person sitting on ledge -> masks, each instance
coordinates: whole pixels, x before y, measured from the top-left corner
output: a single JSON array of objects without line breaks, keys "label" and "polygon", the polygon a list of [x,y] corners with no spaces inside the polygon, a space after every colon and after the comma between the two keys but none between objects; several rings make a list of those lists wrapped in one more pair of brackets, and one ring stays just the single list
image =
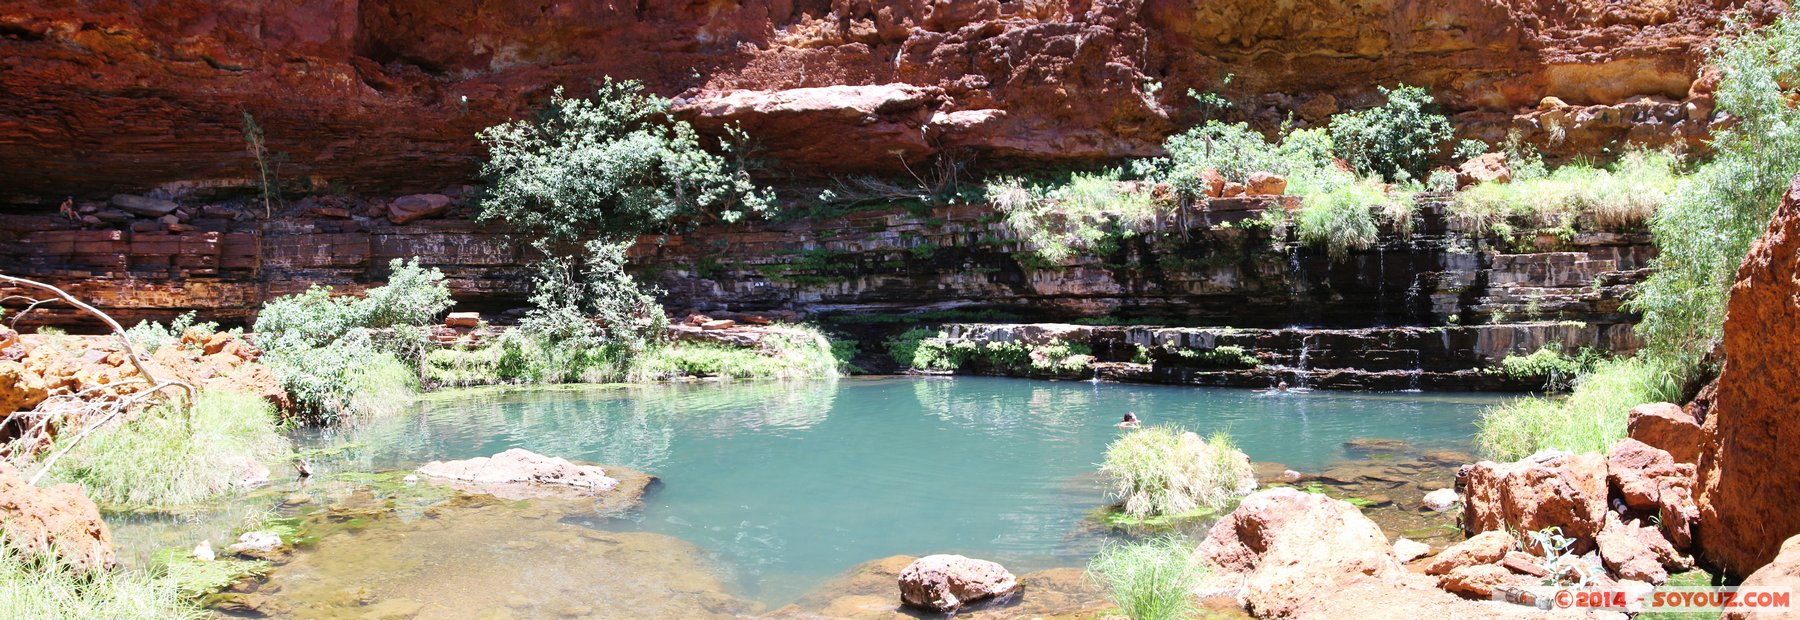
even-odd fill
[{"label": "person sitting on ledge", "polygon": [[1118,428],[1131,429],[1135,429],[1140,428],[1141,424],[1134,412],[1127,411],[1123,416],[1122,420],[1116,425]]}]

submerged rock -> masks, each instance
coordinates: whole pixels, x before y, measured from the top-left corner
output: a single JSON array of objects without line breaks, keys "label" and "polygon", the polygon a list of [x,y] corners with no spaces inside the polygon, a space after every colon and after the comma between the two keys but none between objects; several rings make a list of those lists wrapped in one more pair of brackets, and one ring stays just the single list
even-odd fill
[{"label": "submerged rock", "polygon": [[589,465],[580,465],[558,457],[549,457],[515,447],[490,457],[479,457],[455,461],[433,461],[419,468],[418,472],[427,476],[484,486],[503,487],[513,485],[542,485],[560,487],[579,493],[602,494],[613,490],[620,484],[617,479],[607,476],[601,467]]},{"label": "submerged rock", "polygon": [[10,464],[0,462],[0,532],[12,552],[28,558],[53,553],[70,569],[79,573],[112,569],[117,563],[110,530],[101,518],[98,508],[76,484],[65,484],[42,488],[27,483]]},{"label": "submerged rock", "polygon": [[953,612],[967,604],[1010,595],[1021,589],[1017,579],[998,563],[955,555],[940,554],[922,557],[908,565],[897,577],[902,602],[907,606],[935,612]]},{"label": "submerged rock", "polygon": [[1436,512],[1442,512],[1452,509],[1460,502],[1460,498],[1454,489],[1439,489],[1426,493],[1422,499],[1422,506],[1426,509]]}]

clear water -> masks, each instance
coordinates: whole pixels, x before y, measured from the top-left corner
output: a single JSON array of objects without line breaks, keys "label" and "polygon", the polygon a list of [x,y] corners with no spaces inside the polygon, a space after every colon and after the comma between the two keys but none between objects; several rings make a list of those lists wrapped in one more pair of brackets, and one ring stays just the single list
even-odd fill
[{"label": "clear water", "polygon": [[451,393],[423,402],[418,412],[312,440],[316,444],[352,444],[346,459],[317,465],[366,471],[414,467],[425,461],[488,455],[514,447],[577,460],[634,467],[661,477],[663,485],[630,520],[593,523],[602,529],[638,529],[676,536],[708,550],[746,596],[780,605],[858,563],[896,554],[960,553],[999,561],[1017,573],[1084,563],[1098,540],[1083,519],[1107,501],[1093,473],[1122,413],[1133,410],[1148,423],[1173,422],[1203,434],[1228,429],[1251,458],[1312,472],[1346,458],[1342,442],[1363,437],[1401,438],[1420,448],[1466,449],[1478,411],[1495,400],[1481,395],[1312,393],[1268,395],[1246,390],[975,378],[875,378],[829,382],[657,386],[605,389]]}]

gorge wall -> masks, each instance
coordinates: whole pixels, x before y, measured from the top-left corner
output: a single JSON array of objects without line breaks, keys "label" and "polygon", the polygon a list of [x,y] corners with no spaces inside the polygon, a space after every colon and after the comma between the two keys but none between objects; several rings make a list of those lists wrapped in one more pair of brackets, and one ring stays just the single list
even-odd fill
[{"label": "gorge wall", "polygon": [[1303,0],[1273,4],[1257,0],[904,1],[810,0],[547,2],[511,0],[160,0],[4,0],[0,6],[0,203],[19,213],[52,206],[66,196],[101,198],[115,193],[247,186],[256,169],[242,138],[246,113],[263,128],[270,152],[285,154],[280,175],[314,187],[391,195],[463,183],[478,166],[476,130],[524,113],[558,84],[581,91],[603,75],[643,80],[704,128],[740,121],[785,175],[894,174],[946,150],[995,163],[1055,164],[1154,154],[1163,137],[1199,120],[1188,91],[1221,92],[1237,104],[1231,115],[1271,127],[1290,117],[1304,127],[1336,111],[1377,103],[1375,86],[1406,82],[1428,86],[1455,116],[1462,134],[1497,141],[1514,128],[1558,154],[1592,152],[1619,139],[1697,145],[1713,115],[1708,80],[1700,78],[1699,51],[1732,13],[1761,21],[1786,5],[1773,0],[1422,0]]},{"label": "gorge wall", "polygon": [[1794,482],[1800,467],[1800,452],[1794,448],[1800,437],[1800,411],[1793,396],[1800,387],[1800,361],[1791,345],[1800,334],[1800,177],[1794,178],[1768,228],[1738,270],[1730,298],[1723,345],[1726,361],[1709,406],[1694,407],[1704,413],[1697,488],[1702,528],[1696,537],[1705,557],[1731,574],[1742,578],[1773,560],[1787,538],[1800,534],[1800,515],[1790,508],[1800,501],[1800,485]]}]

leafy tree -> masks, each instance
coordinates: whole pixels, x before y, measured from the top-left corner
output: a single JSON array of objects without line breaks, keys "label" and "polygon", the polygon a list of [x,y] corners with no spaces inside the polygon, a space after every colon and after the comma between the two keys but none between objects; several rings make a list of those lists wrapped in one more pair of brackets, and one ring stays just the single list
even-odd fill
[{"label": "leafy tree", "polygon": [[524,332],[551,342],[571,344],[588,348],[598,348],[614,343],[638,350],[659,335],[668,323],[654,296],[641,288],[633,277],[624,271],[626,244],[591,241],[584,245],[585,255],[580,258],[552,256],[538,264],[531,301],[535,306],[520,324]]},{"label": "leafy tree", "polygon": [[478,132],[478,138],[489,148],[490,158],[482,171],[492,184],[480,207],[481,220],[504,220],[522,234],[546,240],[550,245],[573,249],[588,238],[623,242],[643,233],[667,229],[679,219],[735,221],[747,213],[763,211],[772,201],[769,192],[751,183],[742,159],[742,134],[732,130],[733,140],[720,140],[721,155],[706,151],[690,124],[668,118],[670,101],[647,93],[636,81],[614,81],[608,78],[593,98],[568,98],[559,87],[535,119],[507,122]]},{"label": "leafy tree", "polygon": [[1800,18],[1789,15],[1760,30],[1740,26],[1711,52],[1711,61],[1723,71],[1716,95],[1718,110],[1735,121],[1714,126],[1714,159],[1697,168],[1650,221],[1659,250],[1651,276],[1638,287],[1630,307],[1645,314],[1638,330],[1654,352],[1692,359],[1709,350],[1721,339],[1729,289],[1752,242],[1763,233],[1783,191],[1800,167],[1800,112],[1793,104],[1800,78]]},{"label": "leafy tree", "polygon": [[1377,174],[1390,181],[1424,178],[1425,172],[1454,134],[1448,119],[1436,111],[1431,95],[1423,88],[1403,84],[1393,89],[1379,87],[1389,101],[1379,107],[1338,115],[1332,118],[1329,129],[1337,154],[1358,171],[1365,174]]}]

